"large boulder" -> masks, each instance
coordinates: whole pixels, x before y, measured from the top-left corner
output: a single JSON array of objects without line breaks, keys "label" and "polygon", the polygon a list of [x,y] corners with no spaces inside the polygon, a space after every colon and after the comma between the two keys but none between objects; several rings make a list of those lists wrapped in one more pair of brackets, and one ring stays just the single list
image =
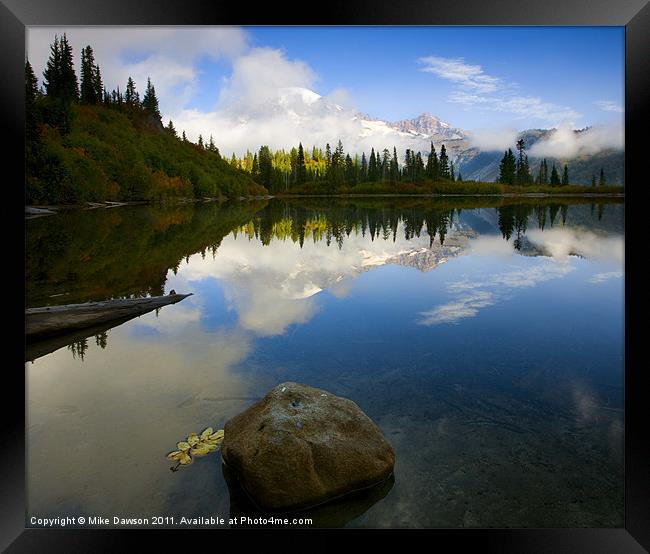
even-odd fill
[{"label": "large boulder", "polygon": [[354,402],[319,389],[292,382],[285,382],[274,388],[261,400],[224,424],[225,437],[222,448],[222,459],[257,506],[264,510],[291,511],[314,506],[335,498],[378,484],[392,474],[395,460],[394,451],[379,429]]}]

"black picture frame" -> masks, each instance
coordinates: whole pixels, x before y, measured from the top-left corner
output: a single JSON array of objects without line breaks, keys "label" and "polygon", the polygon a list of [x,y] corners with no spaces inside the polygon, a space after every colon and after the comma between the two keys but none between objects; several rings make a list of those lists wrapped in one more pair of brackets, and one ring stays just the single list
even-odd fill
[{"label": "black picture frame", "polygon": [[[247,9],[233,2],[192,0],[181,2],[169,0],[140,0],[136,2],[95,0],[0,0],[2,76],[1,106],[6,135],[12,138],[4,149],[6,167],[15,166],[19,174],[4,184],[13,188],[4,204],[3,217],[11,243],[18,245],[15,264],[24,260],[24,243],[14,239],[18,229],[24,229],[24,217],[15,204],[25,201],[19,183],[24,170],[24,65],[25,27],[36,25],[440,25],[609,25],[626,27],[625,125],[626,253],[643,251],[631,248],[636,233],[631,233],[631,209],[643,186],[644,136],[649,119],[647,106],[650,95],[650,6],[646,0],[544,0],[503,0],[491,3],[475,0],[435,2],[411,0],[407,3],[380,3],[376,1],[330,1],[319,10],[308,11],[308,5],[266,4]],[[626,315],[625,358],[625,527],[618,529],[519,529],[433,530],[432,548],[440,544],[440,539],[453,541],[454,550],[472,546],[474,551],[515,552],[630,553],[650,550],[650,444],[647,427],[648,406],[642,381],[646,368],[635,363],[634,350],[639,348],[642,329],[630,323],[635,307],[630,300],[641,275],[627,255],[625,265]],[[18,322],[24,321],[24,278],[14,267],[9,283],[15,301],[13,330],[6,335],[6,350],[18,350],[5,367],[5,378],[12,374],[16,380],[4,390],[4,455],[0,456],[0,547],[10,552],[38,552],[45,551],[90,552],[128,550],[136,531],[113,530],[25,529],[25,381],[18,364],[24,363],[16,344],[24,343],[24,330]],[[181,541],[189,540],[189,531],[183,531]]]}]

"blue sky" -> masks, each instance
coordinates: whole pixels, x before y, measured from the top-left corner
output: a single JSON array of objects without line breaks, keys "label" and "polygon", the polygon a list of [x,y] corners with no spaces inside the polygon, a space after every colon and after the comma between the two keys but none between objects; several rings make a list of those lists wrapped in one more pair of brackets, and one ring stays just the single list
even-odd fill
[{"label": "blue sky", "polygon": [[[252,46],[280,49],[288,59],[298,59],[307,63],[317,75],[316,91],[324,95],[334,89],[346,89],[355,108],[373,116],[391,121],[414,117],[425,111],[435,114],[454,125],[468,129],[503,123],[511,114],[481,108],[471,103],[458,104],[450,101],[458,87],[453,81],[422,71],[423,64],[417,60],[431,56],[449,59],[462,59],[466,65],[479,66],[485,74],[500,79],[509,96],[539,97],[543,102],[573,109],[580,114],[575,123],[583,126],[620,118],[620,112],[605,110],[601,107],[622,107],[624,99],[624,29],[619,27],[260,27],[245,28]],[[211,109],[222,78],[230,75],[231,67],[226,61],[216,62],[204,59],[199,64],[201,72],[199,92],[190,105],[200,109]],[[544,123],[530,117],[531,126]]]},{"label": "blue sky", "polygon": [[[590,151],[622,144],[624,88],[624,27],[424,27],[29,27],[27,35],[27,51],[37,76],[41,76],[55,34],[67,33],[78,63],[81,47],[92,45],[107,89],[123,88],[131,75],[142,92],[149,76],[154,83],[164,121],[170,120],[192,140],[212,135],[225,152],[255,150],[262,144],[281,149],[302,143],[323,146],[340,138],[355,150],[408,145],[399,137],[376,133],[363,139],[367,127],[350,121],[356,111],[387,121],[413,118],[426,111],[472,134],[473,144],[481,149],[501,150],[512,144],[517,131],[532,128],[560,128],[556,150],[577,149],[571,130],[591,126],[600,128],[590,139]],[[307,88],[351,110],[335,116],[320,104],[304,105],[298,96],[287,97],[287,92]],[[386,137],[383,145],[372,137]],[[278,112],[278,100],[285,107]]]}]

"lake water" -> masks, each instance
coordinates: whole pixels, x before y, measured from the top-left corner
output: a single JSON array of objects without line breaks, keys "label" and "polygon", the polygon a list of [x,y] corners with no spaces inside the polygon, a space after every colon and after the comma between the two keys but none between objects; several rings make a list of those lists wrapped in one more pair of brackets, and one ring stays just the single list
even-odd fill
[{"label": "lake water", "polygon": [[316,526],[384,527],[622,527],[624,512],[623,446],[624,248],[622,199],[475,199],[361,198],[342,200],[264,201],[160,207],[135,206],[70,212],[27,220],[27,301],[30,306],[70,303],[107,298],[193,292],[190,298],[41,356],[26,364],[28,516],[175,517],[224,517],[252,512],[235,489],[229,490],[217,452],[173,473],[165,455],[190,432],[222,425],[282,381],[299,381],[352,399],[376,422],[396,451],[395,479],[367,497],[355,498],[310,512]]}]

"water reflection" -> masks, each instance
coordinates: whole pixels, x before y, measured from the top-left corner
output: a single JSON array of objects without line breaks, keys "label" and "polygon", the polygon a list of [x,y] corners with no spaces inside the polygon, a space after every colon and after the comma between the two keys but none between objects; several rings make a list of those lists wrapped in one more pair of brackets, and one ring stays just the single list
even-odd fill
[{"label": "water reflection", "polygon": [[27,368],[28,406],[28,512],[51,516],[99,513],[225,516],[245,509],[234,505],[216,454],[173,474],[165,457],[179,438],[210,425],[217,428],[279,382],[294,379],[353,399],[382,429],[398,454],[394,485],[373,502],[337,509],[323,520],[350,526],[620,526],[623,520],[622,441],[623,268],[622,203],[535,201],[524,203],[497,198],[474,200],[371,199],[302,201],[108,210],[105,215],[80,212],[28,221],[28,304],[36,305],[175,291],[195,293],[185,301],[114,327],[41,352]]}]

